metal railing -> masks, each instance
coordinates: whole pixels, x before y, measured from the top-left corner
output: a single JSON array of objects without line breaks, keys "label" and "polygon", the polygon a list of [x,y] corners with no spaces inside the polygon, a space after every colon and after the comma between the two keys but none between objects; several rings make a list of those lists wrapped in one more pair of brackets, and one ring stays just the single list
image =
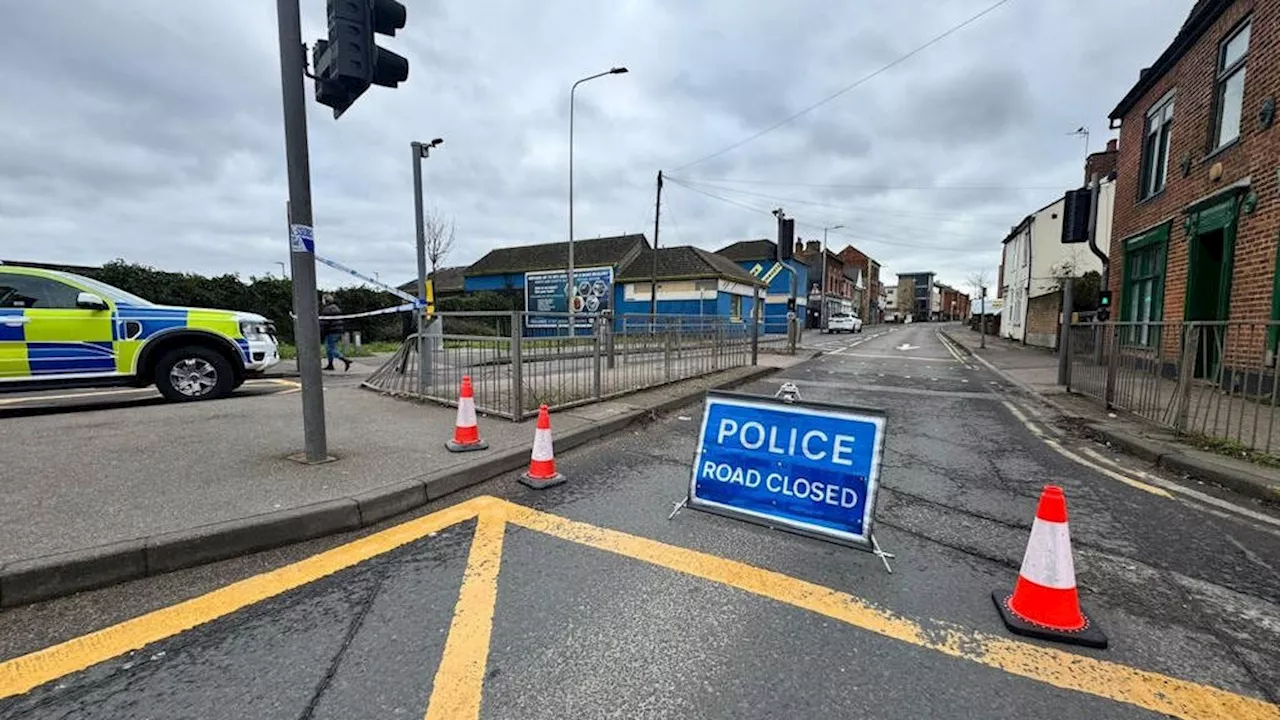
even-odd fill
[{"label": "metal railing", "polygon": [[1071,326],[1068,390],[1104,401],[1108,408],[1128,411],[1179,432],[1237,444],[1244,448],[1267,453],[1280,449],[1280,427],[1277,421],[1277,381],[1276,350],[1280,332],[1280,322],[1096,323]]},{"label": "metal railing", "polygon": [[[749,321],[713,316],[575,315],[576,332],[568,333],[568,314],[512,312],[440,313],[421,342],[416,334],[407,338],[402,347],[363,383],[365,387],[393,395],[455,405],[462,376],[471,376],[477,411],[517,420],[536,414],[541,403],[555,409],[589,403],[757,362],[755,354],[771,345]],[[419,363],[425,363],[425,372],[419,373]]]}]

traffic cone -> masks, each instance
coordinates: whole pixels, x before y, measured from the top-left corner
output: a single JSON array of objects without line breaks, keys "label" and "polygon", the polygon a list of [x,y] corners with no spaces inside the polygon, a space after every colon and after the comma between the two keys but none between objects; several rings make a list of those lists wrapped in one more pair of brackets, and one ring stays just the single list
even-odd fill
[{"label": "traffic cone", "polygon": [[1097,648],[1107,648],[1108,641],[1105,635],[1080,606],[1076,584],[1064,493],[1060,487],[1047,484],[1042,492],[1017,582],[1012,594],[999,591],[993,592],[993,599],[1007,628],[1016,634]]},{"label": "traffic cone", "polygon": [[460,452],[482,450],[489,448],[488,442],[482,440],[478,430],[472,385],[470,376],[462,376],[460,394],[458,403],[454,435],[453,439],[446,442],[447,449],[453,452]]},{"label": "traffic cone", "polygon": [[548,406],[540,405],[529,469],[520,479],[521,483],[536,489],[545,489],[565,482],[565,477],[557,472],[555,464],[551,429]]}]

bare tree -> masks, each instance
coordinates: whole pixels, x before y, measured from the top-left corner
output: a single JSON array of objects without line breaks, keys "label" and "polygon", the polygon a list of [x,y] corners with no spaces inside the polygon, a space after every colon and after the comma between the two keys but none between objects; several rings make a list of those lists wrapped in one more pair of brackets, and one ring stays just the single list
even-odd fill
[{"label": "bare tree", "polygon": [[985,269],[970,274],[968,278],[968,282],[973,288],[974,292],[973,299],[980,299],[982,288],[987,287],[989,279],[989,271]]},{"label": "bare tree", "polygon": [[430,264],[431,273],[435,273],[441,262],[453,249],[455,238],[455,222],[451,219],[447,221],[434,206],[429,210],[424,219],[425,246],[427,258]]}]

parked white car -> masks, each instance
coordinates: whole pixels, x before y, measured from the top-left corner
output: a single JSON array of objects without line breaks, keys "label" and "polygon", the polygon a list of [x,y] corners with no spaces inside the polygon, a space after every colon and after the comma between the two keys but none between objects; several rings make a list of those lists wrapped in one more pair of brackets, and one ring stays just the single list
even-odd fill
[{"label": "parked white car", "polygon": [[824,332],[831,333],[842,332],[861,333],[863,322],[858,316],[846,313],[835,313],[828,318],[827,326]]}]

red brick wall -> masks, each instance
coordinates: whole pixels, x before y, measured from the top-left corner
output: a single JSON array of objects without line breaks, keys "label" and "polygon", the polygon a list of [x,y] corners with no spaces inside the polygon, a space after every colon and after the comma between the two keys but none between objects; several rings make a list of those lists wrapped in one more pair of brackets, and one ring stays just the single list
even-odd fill
[{"label": "red brick wall", "polygon": [[[1248,176],[1259,201],[1253,214],[1241,214],[1237,227],[1230,306],[1230,320],[1266,321],[1270,318],[1277,237],[1280,226],[1280,192],[1277,187],[1277,170],[1280,166],[1280,117],[1268,130],[1262,130],[1257,119],[1264,99],[1280,96],[1280,0],[1237,0],[1196,43],[1124,116],[1121,130],[1109,284],[1117,298],[1121,298],[1125,239],[1165,221],[1172,221],[1167,253],[1163,315],[1165,321],[1175,322],[1183,320],[1187,277],[1188,251],[1183,208]],[[1217,65],[1220,43],[1250,12],[1252,20],[1240,137],[1235,145],[1208,158],[1212,141]],[[1166,188],[1159,196],[1138,203],[1145,116],[1152,105],[1172,89],[1177,89]],[[1166,352],[1176,351],[1177,333],[1165,333]],[[1224,172],[1218,181],[1210,180],[1210,168],[1220,161]],[[1190,174],[1184,178],[1181,166],[1183,156],[1189,153],[1192,159]]]}]

